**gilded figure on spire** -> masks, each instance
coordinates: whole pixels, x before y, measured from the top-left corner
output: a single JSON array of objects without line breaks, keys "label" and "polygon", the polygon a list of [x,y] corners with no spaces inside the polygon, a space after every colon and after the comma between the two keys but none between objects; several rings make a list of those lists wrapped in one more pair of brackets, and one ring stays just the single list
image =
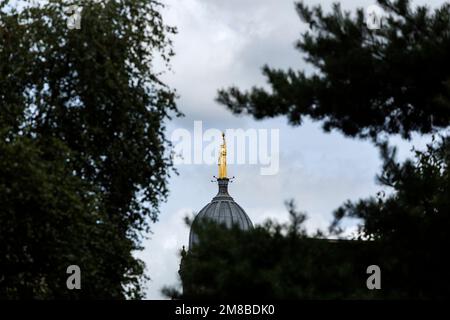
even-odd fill
[{"label": "gilded figure on spire", "polygon": [[219,164],[219,169],[218,178],[221,179],[227,179],[227,174],[226,159],[226,155],[227,153],[226,148],[225,133],[222,133],[223,142],[220,149],[219,161],[218,166]]}]

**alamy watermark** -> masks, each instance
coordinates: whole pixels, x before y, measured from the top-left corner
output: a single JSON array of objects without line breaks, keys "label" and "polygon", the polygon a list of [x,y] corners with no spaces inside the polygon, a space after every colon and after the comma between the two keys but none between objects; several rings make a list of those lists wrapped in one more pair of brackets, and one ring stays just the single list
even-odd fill
[{"label": "alamy watermark", "polygon": [[373,4],[373,5],[368,6],[365,11],[365,22],[368,29],[373,30],[377,30],[382,28],[384,16],[383,15],[383,10],[377,5]]},{"label": "alamy watermark", "polygon": [[71,5],[66,8],[65,11],[68,15],[67,22],[67,27],[72,30],[73,29],[81,29],[81,14],[83,9],[81,6],[75,5]]},{"label": "alamy watermark", "polygon": [[370,275],[366,281],[366,285],[369,290],[375,290],[373,289],[380,290],[381,288],[381,270],[379,266],[377,265],[371,265],[367,267],[366,273]]},{"label": "alamy watermark", "polygon": [[79,266],[77,265],[71,265],[67,267],[66,273],[71,275],[67,278],[66,285],[69,290],[73,290],[75,289],[80,290],[81,288],[81,270]]},{"label": "alamy watermark", "polygon": [[[241,164],[260,165],[260,175],[273,175],[277,174],[279,170],[280,146],[280,138],[279,129],[227,129],[224,131],[226,139],[227,149],[227,164]],[[171,135],[171,141],[174,147],[174,155],[173,160],[175,165],[188,164],[217,164],[220,147],[222,140],[222,132],[218,129],[211,129],[203,130],[203,125],[202,121],[194,121],[194,127],[193,132],[183,128],[179,128],[174,130]]]}]

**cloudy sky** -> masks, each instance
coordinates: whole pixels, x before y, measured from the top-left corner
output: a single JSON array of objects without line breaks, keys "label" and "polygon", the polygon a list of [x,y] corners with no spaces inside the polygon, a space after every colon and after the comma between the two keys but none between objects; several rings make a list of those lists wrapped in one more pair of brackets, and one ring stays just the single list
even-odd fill
[{"label": "cloudy sky", "polygon": [[[327,134],[322,131],[320,124],[307,121],[300,127],[289,127],[284,117],[258,122],[249,117],[236,117],[214,101],[218,89],[234,85],[244,89],[254,85],[265,85],[265,80],[261,73],[261,67],[265,64],[281,68],[292,67],[312,71],[302,60],[301,54],[294,49],[294,43],[305,28],[296,14],[293,0],[162,0],[167,6],[163,14],[168,24],[177,26],[179,33],[173,38],[176,55],[172,61],[172,70],[163,77],[167,84],[176,89],[179,95],[178,107],[186,116],[168,123],[168,137],[174,130],[182,128],[193,131],[194,121],[201,120],[204,129],[215,128],[222,131],[228,129],[280,129],[280,169],[276,175],[261,175],[259,165],[232,165],[227,169],[230,176],[236,176],[235,182],[230,187],[230,194],[246,211],[254,223],[258,224],[269,218],[285,221],[288,217],[283,201],[293,198],[300,209],[308,213],[307,227],[311,232],[318,228],[326,229],[332,218],[332,211],[348,199],[355,200],[375,194],[381,187],[375,183],[375,176],[379,171],[381,163],[377,151],[370,142],[346,138],[336,132]],[[187,245],[189,231],[182,218],[198,211],[211,200],[217,191],[217,186],[210,182],[213,175],[217,175],[217,166],[204,164],[176,166],[180,174],[170,179],[170,195],[166,203],[162,204],[160,219],[152,228],[150,238],[144,242],[145,249],[137,255],[147,263],[147,272],[152,280],[148,283],[147,298],[152,299],[162,299],[161,288],[166,285],[173,286],[179,285],[178,271],[179,263],[178,252],[183,245]],[[408,157],[412,146],[423,147],[428,138],[416,137],[411,141],[403,141],[395,136],[391,141],[398,145],[400,158]],[[370,6],[374,1],[365,0],[341,0],[342,6],[346,9]],[[322,3],[328,9],[332,1],[306,1],[310,4]],[[444,1],[423,1],[414,3],[436,5]]]}]

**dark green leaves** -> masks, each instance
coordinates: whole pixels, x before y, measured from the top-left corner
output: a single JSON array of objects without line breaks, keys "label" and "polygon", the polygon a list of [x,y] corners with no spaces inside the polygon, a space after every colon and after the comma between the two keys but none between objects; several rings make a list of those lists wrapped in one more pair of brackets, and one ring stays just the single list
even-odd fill
[{"label": "dark green leaves", "polygon": [[257,119],[285,115],[293,125],[301,124],[303,117],[308,116],[315,120],[322,121],[325,130],[337,129],[349,136],[368,137],[375,139],[382,133],[398,134],[408,138],[412,132],[427,133],[450,125],[450,110],[448,84],[450,77],[450,6],[446,4],[433,11],[425,7],[411,8],[409,1],[379,1],[386,14],[381,28],[377,30],[367,29],[362,8],[353,15],[344,11],[336,4],[328,14],[319,6],[310,8],[303,2],[299,2],[296,7],[301,18],[309,27],[298,42],[297,47],[305,56],[305,60],[315,66],[315,74],[309,75],[302,71],[296,72],[291,70],[283,71],[265,67],[264,72],[271,90],[254,87],[246,93],[235,88],[220,90],[217,99],[235,113],[249,113]]},{"label": "dark green leaves", "polygon": [[[22,7],[14,1],[0,1],[0,132],[1,190],[0,221],[12,221],[0,235],[4,250],[0,257],[10,267],[9,284],[0,284],[0,297],[22,297],[19,287],[30,297],[48,298],[69,296],[107,298],[139,297],[142,292],[143,264],[132,256],[132,251],[138,249],[142,233],[158,215],[158,206],[168,193],[166,184],[171,168],[164,122],[178,113],[175,104],[175,92],[159,80],[160,72],[152,67],[157,56],[167,65],[172,52],[170,36],[176,30],[165,25],[159,12],[163,6],[155,1],[51,1],[36,5],[31,1],[21,1]],[[65,267],[72,263],[81,265],[84,291],[67,293],[65,286]],[[69,5],[81,5],[81,29],[70,29],[67,24]],[[27,270],[20,274],[14,263],[27,265]],[[0,267],[0,282],[5,278],[2,274],[6,269]],[[14,151],[18,156],[7,155]]]}]

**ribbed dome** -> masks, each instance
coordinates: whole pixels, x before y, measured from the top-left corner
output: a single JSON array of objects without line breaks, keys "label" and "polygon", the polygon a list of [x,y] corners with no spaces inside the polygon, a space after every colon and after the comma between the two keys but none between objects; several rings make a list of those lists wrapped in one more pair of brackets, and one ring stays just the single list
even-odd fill
[{"label": "ribbed dome", "polygon": [[224,225],[229,228],[230,228],[234,225],[238,226],[241,230],[253,229],[253,225],[250,219],[243,209],[238,205],[228,193],[228,186],[229,178],[218,179],[219,193],[213,198],[211,202],[204,207],[197,215],[194,220],[190,231],[189,244],[190,249],[196,243],[198,243],[198,236],[193,232],[192,227],[202,219],[207,219]]}]

